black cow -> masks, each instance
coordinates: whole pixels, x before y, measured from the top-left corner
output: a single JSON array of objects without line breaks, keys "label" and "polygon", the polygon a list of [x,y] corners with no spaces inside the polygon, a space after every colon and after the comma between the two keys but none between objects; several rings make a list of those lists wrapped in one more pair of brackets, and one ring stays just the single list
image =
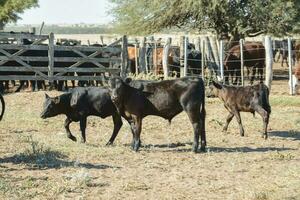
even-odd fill
[{"label": "black cow", "polygon": [[197,153],[199,142],[199,136],[201,131],[201,150],[205,150],[206,143],[205,130],[205,94],[203,80],[197,77],[187,77],[173,80],[155,81],[142,81],[140,80],[132,81],[128,77],[125,81],[118,77],[114,77],[109,80],[109,82],[111,97],[119,112],[130,124],[133,136],[132,148],[137,152],[141,144],[140,135],[142,127],[142,119],[149,115],[159,116],[168,120],[171,122],[172,118],[184,110],[187,114],[194,130],[194,141],[192,150]]},{"label": "black cow", "polygon": [[76,142],[76,139],[71,133],[69,126],[72,121],[80,122],[80,128],[82,136],[81,141],[84,143],[86,140],[85,132],[87,119],[88,116],[98,116],[102,118],[105,118],[112,115],[114,126],[113,133],[107,145],[112,144],[120,129],[122,125],[121,117],[118,113],[114,105],[111,100],[109,93],[107,89],[101,88],[92,87],[82,88],[78,87],[71,90],[71,92],[65,93],[59,96],[51,98],[46,93],[46,98],[44,103],[43,110],[40,117],[44,119],[56,116],[60,114],[65,114],[67,117],[64,125],[67,133],[67,137]]},{"label": "black cow", "polygon": [[266,140],[268,136],[267,133],[267,128],[269,120],[269,116],[271,112],[271,108],[269,102],[269,91],[266,85],[261,83],[256,85],[243,87],[233,86],[228,86],[224,85],[214,82],[209,86],[210,89],[208,93],[208,97],[218,97],[223,101],[225,108],[229,111],[229,115],[227,116],[226,123],[222,131],[227,131],[228,126],[234,116],[235,116],[239,125],[240,129],[240,135],[244,137],[244,131],[241,120],[240,112],[250,112],[254,114],[256,112],[262,116],[263,120],[263,125],[264,129],[263,136]]}]

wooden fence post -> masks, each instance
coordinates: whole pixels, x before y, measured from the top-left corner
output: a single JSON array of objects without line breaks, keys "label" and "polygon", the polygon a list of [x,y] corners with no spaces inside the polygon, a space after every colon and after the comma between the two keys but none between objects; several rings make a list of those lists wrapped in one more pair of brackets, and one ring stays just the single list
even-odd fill
[{"label": "wooden fence post", "polygon": [[139,62],[140,72],[146,73],[144,72],[148,73],[148,70],[146,68],[146,39],[144,36],[143,39],[142,37],[140,41],[139,52]]},{"label": "wooden fence post", "polygon": [[241,83],[243,87],[244,85],[244,47],[243,49],[244,40],[242,39],[241,38],[239,42],[240,44],[240,52],[241,56],[240,54],[241,60],[240,59],[241,66]]},{"label": "wooden fence post", "polygon": [[184,75],[184,50],[185,38],[186,37],[182,36],[180,38],[180,77],[183,77]]},{"label": "wooden fence post", "polygon": [[187,76],[188,71],[187,68],[188,54],[188,45],[189,41],[187,36],[185,36],[184,43],[184,71],[183,75],[184,77]]},{"label": "wooden fence post", "polygon": [[288,57],[289,73],[289,78],[290,90],[290,94],[292,95],[296,94],[295,93],[293,85],[293,79],[292,75],[293,77],[292,64],[292,45],[291,38],[288,38]]},{"label": "wooden fence post", "polygon": [[54,33],[50,33],[49,35],[48,54],[48,60],[49,58],[48,67],[48,77],[50,84],[53,84],[54,80],[53,82],[54,68]]},{"label": "wooden fence post", "polygon": [[167,79],[169,74],[168,61],[169,56],[169,52],[171,45],[172,39],[170,38],[168,38],[163,50],[163,60],[162,62],[164,74],[164,79]]},{"label": "wooden fence post", "polygon": [[224,68],[223,61],[224,49],[223,40],[220,40],[219,50],[220,66],[220,74],[221,82],[224,82]]},{"label": "wooden fence post", "polygon": [[202,40],[201,45],[201,73],[203,81],[205,80],[205,76],[204,72],[205,66],[204,67],[205,63],[205,40]]},{"label": "wooden fence post", "polygon": [[273,64],[273,55],[272,46],[271,37],[269,36],[265,36],[265,44],[266,60],[266,76],[265,83],[269,89],[270,92],[271,90],[271,85],[273,76],[273,72],[272,68]]},{"label": "wooden fence post", "polygon": [[135,45],[134,43],[135,51],[135,74],[139,74],[139,62],[138,64],[139,59],[138,56],[139,58],[138,51],[139,47],[138,42],[139,41],[135,40]]},{"label": "wooden fence post", "polygon": [[122,42],[121,46],[122,50],[121,55],[121,71],[120,76],[124,78],[125,76],[126,78],[126,71],[128,67],[128,55],[127,44],[128,44],[127,40],[127,36],[125,34],[122,38]]}]

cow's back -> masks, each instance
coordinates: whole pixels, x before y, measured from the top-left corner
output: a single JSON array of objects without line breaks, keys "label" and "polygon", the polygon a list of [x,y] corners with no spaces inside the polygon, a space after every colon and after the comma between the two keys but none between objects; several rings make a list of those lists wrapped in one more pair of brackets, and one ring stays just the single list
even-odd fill
[{"label": "cow's back", "polygon": [[72,90],[72,98],[76,100],[76,105],[72,105],[79,111],[77,112],[82,112],[86,115],[93,115],[98,116],[104,118],[111,115],[115,112],[116,112],[116,109],[111,100],[108,89],[104,88],[94,87],[89,87],[85,88],[76,88]]}]

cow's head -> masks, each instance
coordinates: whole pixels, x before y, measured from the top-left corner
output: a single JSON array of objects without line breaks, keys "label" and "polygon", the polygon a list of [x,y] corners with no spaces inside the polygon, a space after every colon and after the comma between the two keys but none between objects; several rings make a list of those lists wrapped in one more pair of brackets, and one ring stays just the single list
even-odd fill
[{"label": "cow's head", "polygon": [[131,78],[127,78],[123,80],[121,77],[112,77],[108,82],[109,87],[109,91],[111,98],[114,103],[123,101],[122,100],[122,98],[126,92],[126,85],[130,83],[132,79]]},{"label": "cow's head", "polygon": [[51,117],[53,117],[59,114],[60,114],[61,109],[60,106],[60,96],[51,98],[46,93],[45,95],[45,100],[43,106],[43,110],[41,114],[41,118],[45,119]]},{"label": "cow's head", "polygon": [[214,97],[218,97],[219,95],[220,90],[222,90],[223,86],[223,85],[218,83],[214,81],[212,81],[209,86],[209,89],[207,93],[207,97],[209,98]]}]

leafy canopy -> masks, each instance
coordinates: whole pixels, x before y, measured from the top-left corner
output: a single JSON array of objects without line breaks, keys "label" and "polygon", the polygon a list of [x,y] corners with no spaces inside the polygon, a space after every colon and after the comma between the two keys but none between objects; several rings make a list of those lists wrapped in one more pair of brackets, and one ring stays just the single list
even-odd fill
[{"label": "leafy canopy", "polygon": [[19,14],[24,12],[24,10],[29,9],[29,8],[38,6],[38,0],[0,0],[0,25],[2,25],[2,26],[10,22],[16,22],[19,18],[20,20]]},{"label": "leafy canopy", "polygon": [[218,37],[227,36],[237,38],[256,36],[263,33],[278,36],[285,35],[289,33],[293,33],[300,21],[300,0],[207,0],[110,0],[114,5],[111,11],[114,16],[117,30],[127,34],[146,34],[161,31],[167,28],[171,28],[176,27],[199,31],[212,31],[216,33]]}]

